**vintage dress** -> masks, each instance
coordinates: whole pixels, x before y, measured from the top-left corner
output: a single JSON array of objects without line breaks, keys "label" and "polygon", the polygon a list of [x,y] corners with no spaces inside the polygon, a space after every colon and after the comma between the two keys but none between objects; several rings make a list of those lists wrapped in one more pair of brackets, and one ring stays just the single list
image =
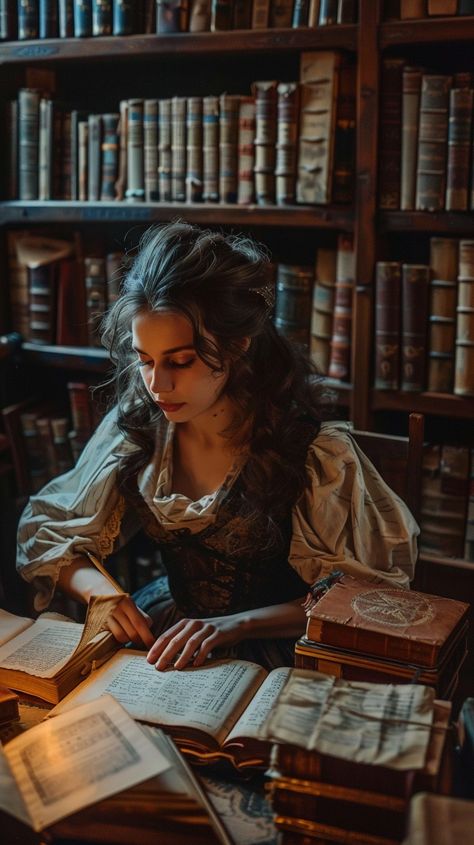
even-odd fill
[{"label": "vintage dress", "polygon": [[[219,615],[290,600],[305,594],[305,586],[336,568],[406,586],[413,575],[418,528],[402,501],[387,487],[350,436],[349,423],[323,423],[319,431],[306,428],[304,446],[308,486],[282,526],[282,545],[268,557],[260,548],[262,538],[246,536],[245,525],[234,507],[240,483],[238,462],[234,465],[221,486],[212,494],[193,502],[180,494],[171,492],[174,425],[163,419],[157,429],[154,456],[136,480],[136,491],[125,496],[118,490],[117,471],[120,454],[136,447],[126,442],[116,426],[116,415],[114,410],[105,417],[72,471],[52,481],[29,501],[20,522],[17,564],[22,576],[36,585],[36,609],[41,610],[49,606],[60,568],[87,549],[104,559],[127,541],[140,526],[140,517],[162,548],[168,569],[171,592],[181,614],[197,617]],[[194,548],[192,570],[181,563]]]}]

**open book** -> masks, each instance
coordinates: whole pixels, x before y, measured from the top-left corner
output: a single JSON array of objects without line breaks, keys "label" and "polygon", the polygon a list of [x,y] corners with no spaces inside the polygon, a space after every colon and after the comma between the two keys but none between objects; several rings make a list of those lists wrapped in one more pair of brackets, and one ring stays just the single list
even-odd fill
[{"label": "open book", "polygon": [[35,620],[13,615],[0,608],[0,683],[16,691],[25,693],[55,704],[74,688],[88,673],[95,663],[105,660],[120,646],[110,633],[104,630],[105,619],[111,609],[123,596],[115,595],[94,597],[90,601],[84,625],[75,622],[43,616]]},{"label": "open book", "polygon": [[190,841],[203,845],[228,844],[229,840],[200,786],[172,742],[160,731],[138,726],[115,700],[106,696],[51,720],[45,721],[8,743],[0,754],[0,809],[3,813],[2,830],[8,842],[30,841],[25,825],[37,832],[48,830],[47,841],[68,839],[109,843],[139,842],[143,845],[155,843],[159,829],[159,841],[165,845],[181,845]]},{"label": "open book", "polygon": [[269,673],[262,667],[249,661],[232,659],[210,662],[203,667],[178,670],[157,671],[154,666],[148,663],[144,653],[127,649],[119,652],[95,672],[51,712],[51,716],[105,694],[113,695],[134,719],[164,728],[173,738],[180,749],[198,763],[216,762],[228,759],[237,769],[267,766],[271,743],[261,740],[260,729],[292,670],[288,668],[278,668]]}]

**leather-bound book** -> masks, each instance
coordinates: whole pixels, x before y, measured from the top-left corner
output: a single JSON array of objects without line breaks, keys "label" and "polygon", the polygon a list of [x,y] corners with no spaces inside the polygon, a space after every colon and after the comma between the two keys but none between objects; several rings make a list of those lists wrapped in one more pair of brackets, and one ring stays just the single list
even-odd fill
[{"label": "leather-bound book", "polygon": [[79,120],[78,125],[78,176],[78,199],[85,202],[88,198],[88,141],[89,127],[88,120]]},{"label": "leather-bound book", "polygon": [[252,4],[252,0],[234,0],[233,7],[232,29],[240,30],[243,29],[249,29],[251,24]]},{"label": "leather-bound book", "polygon": [[156,32],[159,33],[183,32],[187,31],[189,7],[188,0],[157,0],[156,11]]},{"label": "leather-bound book", "polygon": [[127,267],[127,260],[126,256],[123,252],[117,251],[106,254],[105,261],[107,292],[107,304],[111,305],[116,302],[120,294],[122,283]]},{"label": "leather-bound book", "polygon": [[36,89],[23,88],[19,90],[18,101],[18,161],[19,199],[26,201],[38,199],[38,153],[40,92]]},{"label": "leather-bound book", "polygon": [[447,75],[424,74],[422,78],[419,127],[416,193],[416,209],[423,211],[438,211],[445,208],[446,169],[448,127],[449,93],[452,82],[452,77]]},{"label": "leather-bound book", "polygon": [[455,845],[468,844],[471,840],[474,827],[474,802],[446,795],[432,794],[426,790],[413,796],[410,803],[409,820],[404,845]]},{"label": "leather-bound book", "polygon": [[17,4],[18,12],[18,40],[26,40],[39,38],[38,5],[37,0],[23,0]]},{"label": "leather-bound book", "polygon": [[306,27],[308,24],[309,4],[309,0],[294,0],[293,12],[292,17],[291,24],[292,28],[297,28]]},{"label": "leather-bound book", "polygon": [[311,324],[311,337],[310,348],[311,358],[320,373],[327,375],[329,370],[330,346],[332,336],[336,279],[337,253],[336,249],[318,247],[315,268],[315,279],[313,289],[313,306]]},{"label": "leather-bound book", "polygon": [[252,10],[251,25],[251,29],[266,29],[268,26],[270,10],[271,5],[270,0],[253,0]]},{"label": "leather-bound book", "polygon": [[255,118],[256,112],[255,101],[252,96],[241,96],[239,108],[238,143],[238,187],[237,200],[238,204],[245,205],[251,204],[254,200],[254,172],[255,154],[254,150],[255,132],[256,123]]},{"label": "leather-bound book", "polygon": [[339,87],[339,71],[341,60],[340,53],[333,51],[302,53],[300,63],[301,101],[299,133],[299,147],[297,189],[297,202],[302,203],[319,203],[326,204],[331,201],[337,100]]},{"label": "leather-bound book", "polygon": [[57,285],[57,312],[55,341],[58,346],[86,346],[88,341],[84,282],[77,258],[68,257],[63,259],[59,263]]},{"label": "leather-bound book", "polygon": [[355,278],[355,272],[353,242],[352,235],[339,234],[337,248],[335,299],[334,314],[330,347],[330,357],[328,374],[330,378],[342,381],[350,381],[350,363],[352,316],[352,302]]},{"label": "leather-bound book", "polygon": [[88,118],[88,195],[87,197],[89,201],[98,201],[101,193],[102,157],[102,116],[97,114],[91,114]]},{"label": "leather-bound book", "polygon": [[120,116],[119,113],[108,113],[102,115],[101,163],[100,192],[100,199],[104,201],[116,200],[116,184],[118,173],[118,155],[119,147],[118,128]]},{"label": "leather-bound book", "polygon": [[93,36],[107,36],[112,35],[112,0],[92,0],[92,32]]},{"label": "leather-bound book", "polygon": [[134,27],[133,0],[114,0],[112,12],[112,34],[121,36],[126,35],[131,35],[134,31]]},{"label": "leather-bound book", "polygon": [[429,391],[440,392],[451,392],[453,387],[454,369],[456,303],[458,290],[457,280],[458,268],[458,239],[432,237],[430,241],[430,264],[431,272],[429,312],[430,320],[428,351],[428,372],[427,387]]},{"label": "leather-bound book", "polygon": [[340,71],[339,90],[337,101],[332,184],[332,202],[337,203],[351,204],[354,196],[355,164],[356,101],[356,66],[351,62],[342,60]]},{"label": "leather-bound book", "polygon": [[400,209],[402,114],[402,93],[403,71],[406,60],[396,57],[387,57],[382,60],[381,83],[380,116],[379,149],[379,204],[381,209]]},{"label": "leather-bound book", "polygon": [[129,99],[128,104],[127,137],[127,187],[125,193],[125,199],[130,202],[142,202],[145,196],[144,173],[144,147],[143,124],[143,113],[144,105],[142,99]]},{"label": "leather-bound book", "polygon": [[274,321],[277,328],[285,337],[294,342],[309,347],[313,281],[313,268],[304,266],[278,263],[277,268],[275,311]]},{"label": "leather-bound book", "polygon": [[401,328],[402,362],[401,389],[405,391],[423,392],[425,385],[425,374],[427,362],[427,328],[430,268],[426,265],[402,264],[402,313]]},{"label": "leather-bound book", "polygon": [[175,202],[186,202],[186,119],[187,99],[184,97],[173,97],[171,100],[171,199]]},{"label": "leather-bound book", "polygon": [[74,0],[74,37],[92,37],[92,0]]},{"label": "leather-bound book", "polygon": [[458,0],[427,0],[427,10],[428,16],[453,16],[457,14]]},{"label": "leather-bound book", "polygon": [[145,199],[147,202],[159,200],[159,177],[158,168],[159,164],[158,147],[158,99],[144,99],[143,125],[144,131],[144,175]]},{"label": "leather-bound book", "polygon": [[30,234],[27,230],[19,231],[6,231],[6,244],[8,260],[8,282],[11,322],[12,328],[22,336],[25,340],[29,340],[29,302],[27,266],[21,259],[21,254],[18,248],[18,241]]},{"label": "leather-bound book", "polygon": [[338,0],[320,0],[319,26],[333,25],[337,23]]},{"label": "leather-bound book", "polygon": [[107,303],[107,285],[105,271],[105,262],[103,258],[94,257],[89,256],[84,258],[85,287],[86,299],[86,314],[88,334],[88,344],[92,347],[100,347],[99,324],[105,312]]},{"label": "leather-bound book", "polygon": [[273,204],[275,200],[275,165],[277,129],[277,99],[278,81],[257,81],[252,84],[252,93],[255,97],[256,107],[255,163],[254,167],[256,200],[258,205],[264,205]]},{"label": "leather-bound book", "polygon": [[68,382],[67,387],[73,427],[75,432],[85,441],[91,436],[94,430],[94,420],[92,408],[91,393],[90,385],[84,382]]},{"label": "leather-bound book", "polygon": [[456,340],[455,365],[454,392],[457,395],[474,397],[474,342],[470,341]]},{"label": "leather-bound book", "polygon": [[8,173],[7,182],[7,199],[14,200],[18,198],[18,100],[11,100],[6,102],[5,107],[6,129],[6,136],[8,148],[7,155],[7,169]]},{"label": "leather-bound book", "polygon": [[32,342],[40,344],[52,344],[55,340],[56,314],[56,291],[58,266],[55,261],[37,266],[28,266],[28,280],[30,323],[29,335]]},{"label": "leather-bound book", "polygon": [[448,147],[447,158],[446,203],[446,211],[463,211],[469,208],[469,186],[473,95],[473,88],[454,88],[450,90],[449,107]]},{"label": "leather-bound book", "polygon": [[38,27],[40,39],[53,38],[58,38],[58,7],[57,0],[39,0],[39,15],[38,13],[39,23]]},{"label": "leather-bound book", "polygon": [[219,99],[219,194],[221,203],[236,203],[237,199],[238,179],[238,131],[240,96],[236,95],[222,94]]},{"label": "leather-bound book", "polygon": [[171,198],[172,146],[171,123],[171,99],[160,99],[158,103],[159,115],[158,127],[159,147],[159,194],[161,202],[169,202]]},{"label": "leather-bound book", "polygon": [[18,20],[17,13],[17,5],[15,0],[1,0],[0,5],[0,40],[16,40],[17,36],[17,24]]},{"label": "leather-bound book", "polygon": [[277,205],[283,205],[294,204],[296,200],[296,178],[298,135],[299,101],[299,85],[296,81],[286,83],[279,83],[277,89],[277,130],[276,149],[275,182],[276,187],[275,196]]},{"label": "leather-bound book", "polygon": [[211,31],[226,31],[232,29],[233,11],[233,0],[211,0],[211,16],[210,27]]},{"label": "leather-bound book", "polygon": [[43,200],[49,200],[53,199],[53,157],[58,154],[54,144],[54,133],[55,103],[49,98],[41,98],[39,106],[39,131],[38,154],[38,199]]},{"label": "leather-bound book", "polygon": [[269,28],[287,28],[292,26],[293,10],[294,5],[293,0],[275,0],[271,3],[270,10]]},{"label": "leather-bound book", "polygon": [[400,19],[404,20],[407,19],[418,19],[426,16],[426,4],[427,0],[400,0]]},{"label": "leather-bound book", "polygon": [[203,187],[202,176],[202,97],[191,97],[187,99],[186,126],[187,126],[186,181],[186,198],[187,202],[200,202],[202,199],[202,191]]},{"label": "leather-bound book", "polygon": [[203,200],[206,202],[218,202],[219,198],[219,98],[215,96],[210,95],[203,98]]},{"label": "leather-bound book", "polygon": [[402,122],[401,145],[401,199],[400,206],[402,210],[411,210],[415,208],[416,175],[418,140],[419,113],[421,89],[422,69],[415,67],[403,67],[402,94]]},{"label": "leather-bound book", "polygon": [[191,0],[189,30],[191,32],[210,31],[211,9],[211,0]]},{"label": "leather-bound book", "polygon": [[319,24],[320,0],[310,0],[308,15],[308,26],[315,29]]},{"label": "leather-bound book", "polygon": [[398,390],[399,386],[400,360],[400,314],[401,292],[401,267],[400,262],[376,262],[375,294],[375,388],[383,390]]}]

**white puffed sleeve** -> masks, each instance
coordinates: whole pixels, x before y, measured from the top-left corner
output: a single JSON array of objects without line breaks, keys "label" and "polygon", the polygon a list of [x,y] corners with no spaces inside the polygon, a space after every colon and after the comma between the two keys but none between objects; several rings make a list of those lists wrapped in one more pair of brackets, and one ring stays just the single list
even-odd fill
[{"label": "white puffed sleeve", "polygon": [[405,504],[386,484],[350,435],[351,423],[323,423],[320,431],[308,450],[306,465],[309,485],[293,510],[293,530],[289,562],[303,579],[309,584],[339,568],[351,575],[393,583],[406,588],[413,577],[417,551],[416,538],[419,532],[418,526]]},{"label": "white puffed sleeve", "polygon": [[35,608],[42,611],[51,601],[61,566],[68,564],[87,549],[102,559],[121,546],[138,528],[135,516],[126,511],[125,502],[118,489],[117,478],[119,454],[132,447],[126,443],[116,424],[115,408],[104,419],[86,446],[74,468],[49,482],[40,492],[31,497],[21,517],[18,533],[17,568],[23,578],[33,583],[36,589]]}]

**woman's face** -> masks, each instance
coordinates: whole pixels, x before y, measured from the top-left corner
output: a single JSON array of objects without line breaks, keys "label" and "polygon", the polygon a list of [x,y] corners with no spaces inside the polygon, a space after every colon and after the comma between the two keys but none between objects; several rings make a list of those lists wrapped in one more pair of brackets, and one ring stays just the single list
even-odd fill
[{"label": "woman's face", "polygon": [[[145,385],[153,401],[161,408],[167,419],[177,423],[188,422],[212,410],[221,395],[228,376],[227,372],[215,372],[201,360],[194,347],[192,324],[182,315],[168,311],[151,312],[143,311],[136,316],[132,323],[132,344],[138,358],[137,362]],[[212,340],[212,336],[203,331],[204,336]]]}]

